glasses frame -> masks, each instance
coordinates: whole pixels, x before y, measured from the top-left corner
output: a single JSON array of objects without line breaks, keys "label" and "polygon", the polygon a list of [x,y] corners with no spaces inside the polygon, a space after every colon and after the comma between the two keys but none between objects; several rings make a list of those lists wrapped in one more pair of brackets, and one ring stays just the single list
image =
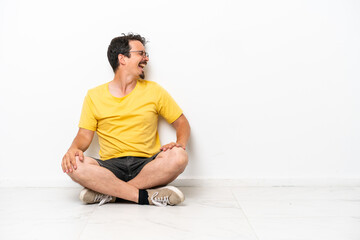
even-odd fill
[{"label": "glasses frame", "polygon": [[136,50],[138,51],[128,51],[131,53],[132,52],[136,52],[141,53],[139,54],[143,56],[141,57],[149,57],[149,53],[145,51],[141,50]]}]

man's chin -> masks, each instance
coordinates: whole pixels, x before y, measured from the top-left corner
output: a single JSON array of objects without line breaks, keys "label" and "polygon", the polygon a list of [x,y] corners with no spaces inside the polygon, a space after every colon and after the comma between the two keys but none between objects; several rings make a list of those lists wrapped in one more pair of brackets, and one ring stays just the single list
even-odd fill
[{"label": "man's chin", "polygon": [[138,76],[142,79],[145,79],[145,73],[143,71],[143,73]]}]

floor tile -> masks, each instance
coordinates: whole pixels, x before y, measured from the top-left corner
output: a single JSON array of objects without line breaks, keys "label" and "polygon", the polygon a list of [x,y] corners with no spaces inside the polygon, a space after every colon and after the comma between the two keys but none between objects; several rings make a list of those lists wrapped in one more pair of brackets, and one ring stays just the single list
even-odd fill
[{"label": "floor tile", "polygon": [[240,201],[240,205],[243,210],[248,217],[360,217],[360,200],[332,200],[288,200],[284,201],[280,200],[270,200],[266,201],[254,200],[252,201]]},{"label": "floor tile", "polygon": [[360,200],[360,187],[235,187],[230,188],[238,200]]},{"label": "floor tile", "polygon": [[240,209],[232,207],[227,207],[223,208],[216,206],[192,203],[187,205],[172,207],[141,206],[134,204],[121,204],[109,204],[100,207],[95,210],[81,236],[81,239],[120,239],[118,237],[132,239],[160,239],[158,238],[170,239],[256,239],[254,233]]},{"label": "floor tile", "polygon": [[181,190],[184,194],[187,200],[195,201],[198,200],[220,200],[218,201],[227,200],[235,200],[234,195],[230,187],[180,187]]},{"label": "floor tile", "polygon": [[135,239],[157,239],[161,238],[168,239],[257,239],[252,229],[229,188],[215,188],[210,189],[202,188],[192,188],[181,188],[186,197],[185,202],[178,206],[168,207],[141,206],[129,203],[109,204],[96,208],[88,223],[80,239],[97,239],[100,237],[104,237],[108,239],[117,239],[113,236],[120,236]]},{"label": "floor tile", "polygon": [[50,239],[63,239],[78,239],[81,233],[84,228],[89,217],[94,212],[94,207],[81,204],[74,196],[78,196],[79,189],[36,188],[17,188],[13,189],[7,188],[0,189],[2,198],[0,198],[0,239]]},{"label": "floor tile", "polygon": [[82,204],[78,198],[81,188],[0,188],[0,239],[102,239],[157,239],[161,238],[172,239],[234,239],[271,240],[323,239],[330,240],[334,239],[349,240],[360,239],[360,187],[315,188],[267,187],[261,188],[233,187],[186,187],[181,188],[187,199],[180,206],[168,207],[142,206],[127,202],[99,206]]},{"label": "floor tile", "polygon": [[276,187],[270,188],[233,188],[232,190],[240,206],[248,217],[360,217],[360,188],[308,188],[288,187],[284,188]]},{"label": "floor tile", "polygon": [[260,240],[323,240],[360,240],[360,219],[358,218],[343,217],[331,218],[323,217],[325,218],[250,218],[249,220],[255,231],[259,239]]}]

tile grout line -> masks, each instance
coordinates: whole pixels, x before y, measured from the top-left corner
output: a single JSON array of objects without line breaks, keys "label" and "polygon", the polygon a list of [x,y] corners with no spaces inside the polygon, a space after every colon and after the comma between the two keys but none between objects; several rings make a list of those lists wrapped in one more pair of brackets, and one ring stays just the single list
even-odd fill
[{"label": "tile grout line", "polygon": [[83,228],[80,233],[77,239],[80,240],[83,233],[84,233],[85,229],[87,226],[90,219],[93,215],[96,210],[96,206],[93,206],[93,210],[89,216],[88,217],[85,223]]},{"label": "tile grout line", "polygon": [[255,230],[255,229],[250,222],[245,212],[242,208],[239,202],[234,194],[233,190],[234,189],[230,188],[231,194],[232,192],[233,197],[235,200],[239,208],[243,214],[246,220],[253,232],[257,240],[260,240]]}]

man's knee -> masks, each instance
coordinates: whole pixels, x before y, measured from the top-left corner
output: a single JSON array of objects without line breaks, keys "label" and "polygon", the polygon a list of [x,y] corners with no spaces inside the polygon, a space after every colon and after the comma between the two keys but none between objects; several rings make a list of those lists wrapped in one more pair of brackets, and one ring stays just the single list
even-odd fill
[{"label": "man's knee", "polygon": [[188,155],[186,151],[182,148],[175,147],[169,151],[171,151],[171,154],[170,161],[175,169],[180,171],[183,172],[188,163]]},{"label": "man's knee", "polygon": [[72,172],[68,172],[67,175],[75,182],[79,183],[83,177],[84,175],[84,169],[83,167],[78,165],[77,169],[75,170],[74,168]]},{"label": "man's knee", "polygon": [[76,171],[74,168],[72,172],[67,173],[68,176],[74,181],[78,183],[86,176],[87,169],[87,165],[91,164],[92,165],[99,165],[95,159],[88,157],[84,157],[84,159],[85,160],[81,161],[77,158],[76,159],[76,164],[77,166]]},{"label": "man's knee", "polygon": [[81,170],[77,169],[75,170],[72,171],[74,172],[68,172],[67,175],[75,182],[79,183],[81,179],[82,175]]}]

